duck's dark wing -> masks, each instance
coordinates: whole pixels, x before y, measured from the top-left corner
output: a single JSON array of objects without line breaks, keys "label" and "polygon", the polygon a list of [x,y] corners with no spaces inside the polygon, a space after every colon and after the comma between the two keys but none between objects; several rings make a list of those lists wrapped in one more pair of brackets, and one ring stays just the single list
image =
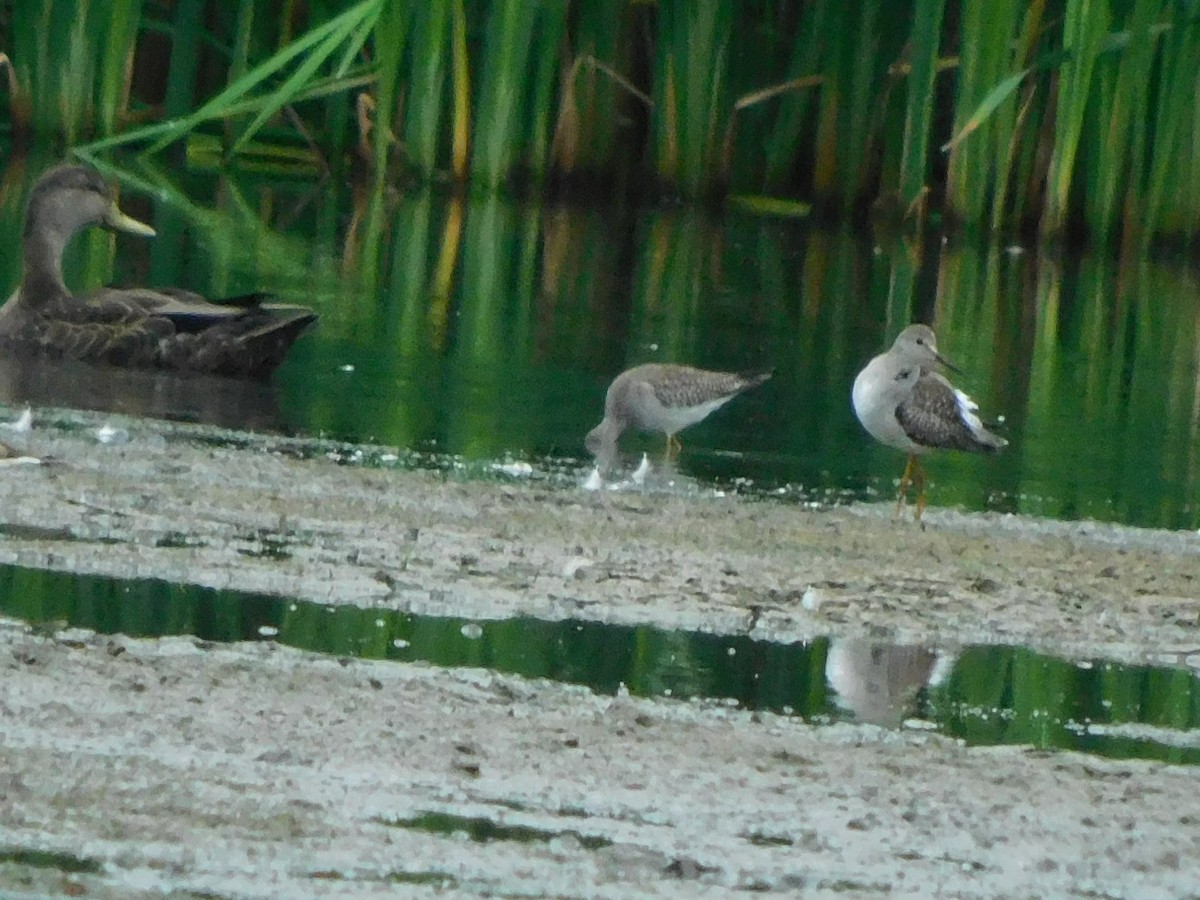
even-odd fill
[{"label": "duck's dark wing", "polygon": [[135,304],[146,315],[161,314],[171,316],[190,316],[194,315],[223,318],[235,312],[241,312],[273,304],[276,299],[271,293],[257,292],[220,298],[207,298],[200,294],[183,289],[167,287],[150,290],[138,288],[108,288],[89,296],[102,303],[109,296],[117,303]]},{"label": "duck's dark wing", "polygon": [[277,366],[295,339],[318,318],[307,308],[262,303],[268,295],[254,294],[221,303],[211,302],[197,294],[175,289],[158,290],[104,288],[83,297],[67,298],[44,312],[35,342],[48,354],[116,365],[139,367],[151,366],[224,375],[263,377]]},{"label": "duck's dark wing", "polygon": [[976,413],[978,407],[967,395],[953,387],[944,377],[935,373],[922,373],[910,395],[896,409],[896,419],[910,439],[923,447],[980,452],[995,452],[1008,442],[986,430]]},{"label": "duck's dark wing", "polygon": [[16,336],[18,346],[46,356],[137,367],[153,365],[160,341],[174,334],[175,329],[169,320],[148,317],[133,303],[107,301],[100,303],[83,302],[76,298],[66,297],[56,302],[43,304],[36,314],[23,315],[23,327]]},{"label": "duck's dark wing", "polygon": [[200,330],[188,331],[189,322],[180,322],[176,335],[161,344],[161,364],[173,369],[226,375],[265,378],[281,363],[294,341],[317,320],[317,315],[306,308],[281,305],[263,305],[242,309],[237,316],[216,322]]},{"label": "duck's dark wing", "polygon": [[[243,315],[249,309],[259,308],[263,294],[255,294],[220,302],[213,302],[198,294],[180,289],[104,288],[62,304],[65,314],[75,317],[87,317],[99,321],[140,317],[149,318],[162,318],[193,331]],[[243,304],[243,298],[252,301]]]}]

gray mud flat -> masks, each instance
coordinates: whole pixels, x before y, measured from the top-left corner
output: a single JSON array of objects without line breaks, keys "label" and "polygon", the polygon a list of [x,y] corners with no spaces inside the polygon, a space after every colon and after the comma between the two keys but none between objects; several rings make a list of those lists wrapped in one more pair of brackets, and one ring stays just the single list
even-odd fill
[{"label": "gray mud flat", "polygon": [[[937,735],[843,725],[817,728],[793,719],[696,703],[596,696],[583,689],[469,670],[334,659],[264,644],[213,647],[191,639],[138,640],[36,631],[14,623],[0,630],[0,890],[127,896],[295,897],[441,893],[579,896],[721,896],[751,889],[829,894],[1189,896],[1200,884],[1200,777],[1195,769],[1013,748],[971,749]],[[1200,651],[1200,539],[1195,535],[932,510],[926,531],[895,523],[889,506],[818,510],[737,498],[593,494],[535,483],[459,482],[439,474],[343,466],[292,440],[225,435],[155,422],[123,421],[129,443],[100,446],[91,432],[101,419],[75,415],[35,429],[28,448],[60,458],[59,466],[1,468],[0,562],[83,573],[156,578],[321,601],[482,619],[524,615],[698,629],[783,640],[829,635],[943,644],[988,641],[1025,644],[1057,654],[1181,660]]]}]

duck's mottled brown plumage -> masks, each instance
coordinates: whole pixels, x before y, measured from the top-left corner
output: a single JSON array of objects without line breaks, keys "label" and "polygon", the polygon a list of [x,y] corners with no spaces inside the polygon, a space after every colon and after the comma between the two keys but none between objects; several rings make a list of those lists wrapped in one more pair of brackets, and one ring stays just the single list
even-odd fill
[{"label": "duck's mottled brown plumage", "polygon": [[23,231],[23,271],[21,285],[0,311],[0,346],[12,352],[137,368],[157,368],[232,376],[265,377],[278,366],[297,337],[318,318],[304,307],[265,303],[263,295],[252,295],[214,303],[195,293],[176,289],[106,288],[82,295],[73,294],[62,281],[61,262],[65,246],[78,231],[94,225],[150,236],[154,230],[119,212],[100,173],[84,165],[63,165],[45,173],[30,194]]}]

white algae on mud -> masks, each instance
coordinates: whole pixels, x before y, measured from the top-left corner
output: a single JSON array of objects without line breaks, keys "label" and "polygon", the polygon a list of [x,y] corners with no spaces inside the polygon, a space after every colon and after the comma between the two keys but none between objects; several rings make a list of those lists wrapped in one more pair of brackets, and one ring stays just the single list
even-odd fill
[{"label": "white algae on mud", "polygon": [[[169,893],[256,897],[383,895],[394,891],[622,896],[717,896],[750,888],[832,894],[1185,895],[1200,882],[1200,772],[1193,768],[1015,748],[969,748],[943,736],[847,725],[823,726],[711,704],[601,696],[571,686],[418,664],[335,659],[265,644],[208,645],[191,638],[145,640],[64,633],[9,622],[0,629],[0,891],[61,892],[69,883],[95,897]],[[933,644],[1011,642],[1065,655],[1180,661],[1200,647],[1200,540],[1195,535],[929,510],[925,531],[892,520],[889,505],[818,510],[732,497],[587,493],[527,479],[518,485],[336,463],[317,444],[121,418],[127,443],[97,443],[98,418],[75,414],[35,426],[26,449],[58,457],[58,465],[5,469],[0,562],[74,572],[163,579],[312,600],[483,619],[522,615],[656,625],[791,640],[825,634]]]}]

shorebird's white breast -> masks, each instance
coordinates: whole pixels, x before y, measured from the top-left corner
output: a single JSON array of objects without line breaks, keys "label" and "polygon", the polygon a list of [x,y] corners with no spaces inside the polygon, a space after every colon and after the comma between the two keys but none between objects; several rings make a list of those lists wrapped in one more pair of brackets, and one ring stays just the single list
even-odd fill
[{"label": "shorebird's white breast", "polygon": [[646,415],[642,426],[674,435],[681,430],[702,420],[731,399],[733,395],[721,397],[692,406],[665,406],[652,392],[648,392]]},{"label": "shorebird's white breast", "polygon": [[874,358],[856,377],[852,391],[852,403],[857,417],[867,432],[878,441],[884,444],[909,453],[920,453],[929,449],[916,443],[905,433],[896,416],[896,409],[911,392],[911,386],[897,385],[894,379],[894,370],[886,353]]}]

